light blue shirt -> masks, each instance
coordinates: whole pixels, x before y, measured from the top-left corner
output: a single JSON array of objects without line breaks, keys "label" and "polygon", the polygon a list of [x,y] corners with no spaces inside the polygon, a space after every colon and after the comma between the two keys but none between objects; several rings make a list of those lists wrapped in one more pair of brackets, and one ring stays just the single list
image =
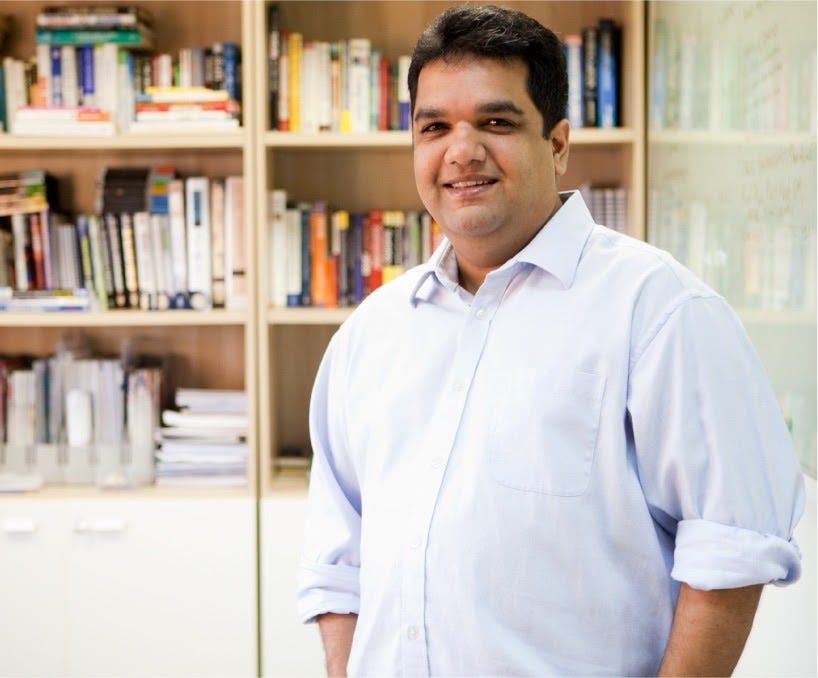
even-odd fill
[{"label": "light blue shirt", "polygon": [[800,554],[791,536],[804,504],[803,482],[785,425],[760,362],[740,324],[723,299],[662,251],[594,224],[579,193],[565,193],[561,209],[520,253],[489,275],[474,297],[458,286],[453,250],[445,241],[430,260],[372,294],[338,330],[325,354],[312,395],[311,428],[314,456],[298,602],[302,621],[325,612],[359,613],[349,665],[350,675],[655,675],[665,652],[680,581],[703,590],[796,580],[800,572]]}]

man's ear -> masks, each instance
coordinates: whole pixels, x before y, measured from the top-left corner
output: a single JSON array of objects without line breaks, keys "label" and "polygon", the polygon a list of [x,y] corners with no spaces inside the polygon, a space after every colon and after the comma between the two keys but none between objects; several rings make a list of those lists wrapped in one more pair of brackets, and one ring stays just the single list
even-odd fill
[{"label": "man's ear", "polygon": [[555,172],[556,176],[561,176],[565,174],[567,170],[569,154],[569,140],[570,126],[568,120],[564,118],[555,124],[551,131],[550,140],[553,155]]}]

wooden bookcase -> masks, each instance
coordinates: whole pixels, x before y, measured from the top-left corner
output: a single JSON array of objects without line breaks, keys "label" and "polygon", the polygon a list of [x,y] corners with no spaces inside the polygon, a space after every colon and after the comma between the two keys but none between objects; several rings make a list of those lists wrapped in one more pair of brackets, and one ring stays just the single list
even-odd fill
[{"label": "wooden bookcase", "polygon": [[[242,63],[243,97],[243,127],[235,132],[213,135],[178,133],[148,136],[80,137],[18,137],[0,134],[0,165],[4,172],[43,168],[57,177],[62,208],[70,213],[93,213],[99,175],[105,167],[171,165],[183,176],[203,175],[208,176],[245,175],[246,217],[244,227],[246,252],[253,252],[255,239],[252,207],[255,203],[254,150],[255,79],[252,71],[254,36],[249,2],[214,2],[203,5],[192,0],[179,0],[168,3],[149,3],[155,19],[155,50],[178,55],[179,48],[222,41],[239,42],[246,56]],[[96,351],[117,355],[123,340],[137,335],[156,339],[172,351],[170,382],[177,386],[246,389],[250,396],[250,421],[256,421],[257,366],[255,304],[251,303],[246,311],[215,310],[208,312],[151,312],[122,310],[75,314],[0,314],[0,353],[27,352],[36,355],[52,354],[63,331],[76,327],[89,336]],[[33,56],[35,19],[43,2],[5,2],[1,12],[12,15],[15,27],[2,53],[23,59]],[[250,457],[248,465],[249,481],[247,487],[234,491],[237,496],[255,497],[257,433],[254,425],[249,432]],[[144,496],[203,495],[202,491],[144,489],[135,492]],[[255,290],[255,269],[248,270],[250,289]],[[46,486],[39,494],[60,490]],[[89,495],[99,494],[96,489],[88,488]]]},{"label": "wooden bookcase", "polygon": [[[156,50],[174,53],[185,46],[229,39],[242,43],[243,127],[238,132],[213,135],[176,134],[152,137],[70,138],[22,138],[0,134],[0,156],[4,172],[43,166],[58,177],[66,208],[76,211],[92,211],[99,170],[110,165],[174,165],[183,175],[243,173],[245,181],[247,251],[256,253],[250,272],[251,304],[247,312],[213,311],[207,313],[111,312],[74,315],[0,315],[0,351],[11,352],[26,349],[41,354],[52,352],[63,329],[81,326],[102,349],[116,351],[122,338],[136,334],[159,337],[182,358],[175,383],[191,386],[245,388],[250,396],[251,448],[250,483],[247,492],[267,496],[289,483],[274,482],[273,458],[281,447],[308,445],[307,406],[315,370],[328,340],[350,310],[272,308],[269,303],[270,261],[268,235],[267,192],[284,187],[295,200],[325,199],[353,210],[379,206],[420,210],[412,173],[410,133],[392,132],[351,135],[282,133],[268,130],[266,3],[260,0],[178,1],[149,5],[156,18]],[[585,129],[573,131],[571,161],[562,188],[574,188],[583,182],[624,184],[628,195],[628,223],[631,234],[644,239],[644,21],[641,1],[505,3],[530,13],[562,36],[609,16],[622,26],[622,127],[613,130]],[[368,35],[390,61],[410,52],[418,34],[448,3],[375,1],[309,2],[295,0],[279,2],[281,28],[326,41]],[[34,52],[34,21],[40,2],[5,2],[3,11],[15,17],[15,30],[4,52],[21,59]]]},{"label": "wooden bookcase", "polygon": [[[325,133],[309,134],[269,131],[266,96],[257,98],[255,120],[259,122],[255,176],[257,195],[258,342],[259,474],[261,497],[273,496],[294,483],[275,474],[274,457],[282,447],[307,447],[309,442],[307,410],[313,379],[327,342],[348,313],[349,309],[279,308],[270,306],[270,245],[268,237],[267,193],[274,188],[284,188],[290,200],[327,200],[349,210],[388,209],[422,209],[413,179],[410,134],[406,132],[383,132],[358,135]],[[623,184],[627,190],[629,233],[645,239],[644,177],[644,10],[642,2],[507,2],[502,4],[528,12],[562,37],[609,16],[623,27],[622,127],[613,130],[587,129],[572,131],[569,170],[561,187],[574,188],[586,181],[598,184]],[[370,1],[328,2],[294,1],[279,2],[280,30],[302,32],[306,39],[331,40],[368,36],[390,62],[411,51],[418,34],[450,3]],[[264,95],[267,78],[267,38],[259,29],[256,39],[254,71],[259,79],[255,92]],[[252,4],[253,26],[266,25],[266,3]]]}]

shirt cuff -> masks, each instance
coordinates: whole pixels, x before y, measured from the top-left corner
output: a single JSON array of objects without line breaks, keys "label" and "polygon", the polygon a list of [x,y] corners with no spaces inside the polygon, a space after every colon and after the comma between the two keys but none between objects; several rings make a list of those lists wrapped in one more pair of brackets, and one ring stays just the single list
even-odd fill
[{"label": "shirt cuff", "polygon": [[300,620],[304,623],[314,622],[317,616],[326,613],[349,614],[358,614],[360,598],[359,579],[359,567],[340,564],[302,563],[299,575],[297,608]]},{"label": "shirt cuff", "polygon": [[698,519],[680,521],[677,527],[674,566],[671,573],[672,578],[700,590],[728,589],[760,584],[775,583],[781,585],[794,583],[801,575],[801,553],[794,539],[786,540],[777,536]]}]

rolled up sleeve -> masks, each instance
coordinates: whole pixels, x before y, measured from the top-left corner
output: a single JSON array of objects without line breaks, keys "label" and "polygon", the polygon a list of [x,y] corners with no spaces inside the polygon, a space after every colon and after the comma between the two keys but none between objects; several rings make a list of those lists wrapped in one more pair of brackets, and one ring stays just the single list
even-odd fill
[{"label": "rolled up sleeve", "polygon": [[790,437],[764,369],[741,324],[722,298],[715,296],[695,296],[681,301],[655,326],[643,345],[634,352],[629,386],[628,407],[642,489],[656,520],[676,537],[671,577],[698,589],[711,590],[770,583],[789,584],[800,577],[800,552],[791,535],[805,507],[803,480]]},{"label": "rolled up sleeve", "polygon": [[341,376],[344,368],[334,358],[337,348],[337,335],[330,343],[318,372],[312,394],[310,409],[310,430],[313,452],[304,547],[299,574],[297,597],[298,615],[302,622],[311,622],[322,613],[358,613],[360,593],[359,586],[361,509],[357,472],[347,446],[344,424],[344,402]]}]

